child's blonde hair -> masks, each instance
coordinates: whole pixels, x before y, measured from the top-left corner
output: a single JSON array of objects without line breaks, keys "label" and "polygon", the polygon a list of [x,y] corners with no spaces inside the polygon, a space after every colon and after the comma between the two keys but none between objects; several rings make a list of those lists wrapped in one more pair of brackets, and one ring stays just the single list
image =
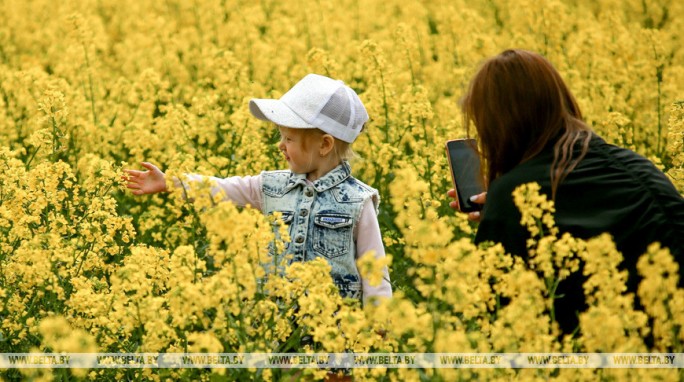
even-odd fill
[{"label": "child's blonde hair", "polygon": [[[359,157],[353,150],[350,143],[341,140],[331,136],[334,140],[334,146],[332,152],[335,155],[341,160],[339,161],[346,160],[350,161]],[[331,135],[318,128],[313,129],[300,129],[304,132],[309,134],[314,133],[321,135]],[[304,145],[305,150],[308,143],[305,141],[301,143]],[[365,125],[360,129],[363,131]]]},{"label": "child's blonde hair", "polygon": [[[336,155],[341,159],[339,160],[345,160],[350,161],[359,158],[358,154],[352,149],[352,143],[341,140],[333,137],[335,140],[334,151]],[[360,129],[359,134],[361,134],[365,128],[366,124],[364,123]],[[327,134],[319,129],[315,129],[323,134]]]},{"label": "child's blonde hair", "polygon": [[358,156],[353,150],[350,143],[337,139],[335,139],[335,143],[334,150],[337,156],[342,160],[351,160],[357,158]]}]

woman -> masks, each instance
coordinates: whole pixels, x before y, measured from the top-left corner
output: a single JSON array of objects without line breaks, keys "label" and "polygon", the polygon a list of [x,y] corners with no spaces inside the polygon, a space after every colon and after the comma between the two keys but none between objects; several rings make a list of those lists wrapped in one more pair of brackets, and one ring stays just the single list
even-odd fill
[{"label": "woman", "polygon": [[[531,182],[540,183],[542,192],[555,200],[555,220],[561,234],[566,231],[576,237],[586,239],[608,232],[612,235],[618,249],[624,256],[624,267],[629,271],[628,290],[635,293],[638,281],[635,263],[651,243],[658,242],[667,247],[678,262],[684,255],[684,199],[665,175],[648,160],[631,151],[608,144],[591,130],[583,120],[577,102],[552,64],[539,54],[522,50],[507,50],[485,62],[473,79],[461,105],[467,129],[472,122],[477,132],[488,191],[482,215],[470,213],[470,220],[480,220],[475,242],[500,242],[510,254],[527,257],[526,239],[530,236],[520,224],[521,216],[513,201],[512,192],[517,186]],[[555,304],[556,316],[563,332],[570,333],[578,326],[577,313],[586,309],[582,288],[582,278],[578,272],[559,286],[556,294],[563,296]],[[484,203],[486,194],[481,194],[477,201]],[[451,189],[448,194],[453,197],[455,192]],[[680,265],[680,281],[683,274]]]}]

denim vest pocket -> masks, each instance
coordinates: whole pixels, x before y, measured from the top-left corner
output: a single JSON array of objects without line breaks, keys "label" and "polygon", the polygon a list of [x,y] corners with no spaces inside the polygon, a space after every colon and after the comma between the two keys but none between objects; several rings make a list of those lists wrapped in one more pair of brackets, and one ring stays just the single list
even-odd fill
[{"label": "denim vest pocket", "polygon": [[343,282],[336,282],[336,286],[337,286],[341,296],[347,298],[357,299],[361,300],[363,295],[362,290],[362,286],[360,281],[347,281]]},{"label": "denim vest pocket", "polygon": [[320,255],[328,258],[332,258],[344,255],[350,252],[350,244],[352,240],[352,234],[353,218],[348,215],[337,213],[322,212],[317,214],[314,219],[313,246],[314,251]]}]

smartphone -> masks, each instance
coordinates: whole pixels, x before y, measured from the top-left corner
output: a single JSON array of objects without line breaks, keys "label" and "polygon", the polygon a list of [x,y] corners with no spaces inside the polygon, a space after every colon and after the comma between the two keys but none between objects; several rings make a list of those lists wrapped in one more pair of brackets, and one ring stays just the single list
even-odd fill
[{"label": "smartphone", "polygon": [[472,212],[481,210],[484,205],[471,202],[470,197],[484,192],[484,183],[480,169],[480,160],[476,149],[477,145],[475,139],[458,139],[446,141],[446,147],[448,160],[454,186],[461,212]]}]

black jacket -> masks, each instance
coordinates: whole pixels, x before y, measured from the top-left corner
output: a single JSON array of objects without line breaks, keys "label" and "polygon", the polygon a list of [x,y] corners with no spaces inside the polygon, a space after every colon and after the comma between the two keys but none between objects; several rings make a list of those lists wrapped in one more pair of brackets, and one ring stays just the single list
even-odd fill
[{"label": "black jacket", "polygon": [[[680,282],[684,275],[684,199],[665,175],[648,160],[632,151],[609,144],[597,136],[593,136],[586,156],[558,187],[555,202],[555,220],[561,234],[567,232],[578,238],[587,239],[606,232],[612,235],[618,249],[624,256],[624,269],[629,270],[628,291],[635,292],[639,280],[636,270],[636,263],[640,255],[646,252],[648,245],[657,241],[668,247],[679,264]],[[542,192],[551,198],[550,166],[553,160],[553,149],[549,147],[530,160],[521,164],[491,183],[475,242],[493,241],[502,243],[508,253],[520,256],[527,257],[526,241],[530,234],[520,224],[521,215],[513,202],[512,193],[517,186],[531,182],[540,183]],[[578,324],[576,312],[585,310],[581,271],[576,273],[558,287],[557,294],[566,294],[555,303],[556,317],[564,332],[570,333]]]}]

